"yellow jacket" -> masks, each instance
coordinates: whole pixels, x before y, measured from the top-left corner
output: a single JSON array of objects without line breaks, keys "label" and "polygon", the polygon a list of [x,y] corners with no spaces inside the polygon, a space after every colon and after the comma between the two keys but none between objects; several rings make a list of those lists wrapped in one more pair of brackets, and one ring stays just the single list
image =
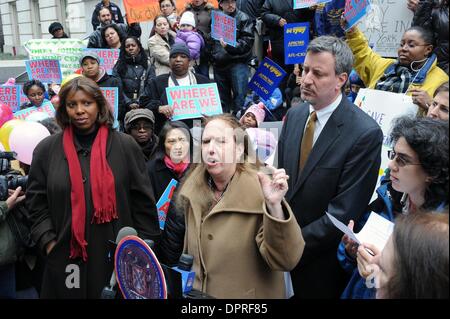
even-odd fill
[{"label": "yellow jacket", "polygon": [[[385,72],[388,67],[397,61],[396,59],[383,58],[371,49],[365,36],[359,29],[355,28],[355,31],[346,33],[347,43],[351,49],[355,59],[354,68],[368,89],[369,88],[374,89],[376,85]],[[421,80],[419,75],[413,83],[412,82],[408,89],[408,94],[410,95],[409,91],[414,88],[424,90],[432,97],[433,97],[435,90],[442,84],[450,80],[449,79],[448,75],[436,65],[436,59]]]}]

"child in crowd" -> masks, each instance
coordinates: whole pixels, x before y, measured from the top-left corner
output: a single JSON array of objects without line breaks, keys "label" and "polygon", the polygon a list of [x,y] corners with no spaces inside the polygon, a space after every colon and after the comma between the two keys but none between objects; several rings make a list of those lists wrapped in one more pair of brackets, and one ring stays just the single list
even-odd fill
[{"label": "child in crowd", "polygon": [[38,107],[42,106],[45,102],[49,102],[46,96],[46,89],[43,83],[38,80],[30,80],[25,83],[23,87],[23,92],[27,97],[30,101],[21,105],[20,108],[21,110],[32,107]]},{"label": "child in crowd", "polygon": [[285,114],[286,110],[283,106],[283,99],[281,91],[278,87],[272,94],[268,100],[264,100],[259,97],[253,90],[249,90],[245,99],[243,109],[238,113],[238,117],[248,108],[252,105],[257,104],[261,102],[265,108],[266,112],[266,116],[262,121],[270,122],[277,121],[281,121]]},{"label": "child in crowd", "polygon": [[361,88],[365,88],[364,82],[361,80],[359,76],[355,70],[352,70],[352,71],[349,76],[349,80],[348,80],[350,87],[349,94],[348,92],[347,96],[351,102],[354,102],[357,96],[360,89]]},{"label": "child in crowd", "polygon": [[255,104],[251,106],[246,110],[245,114],[241,117],[240,122],[244,127],[250,138],[260,161],[266,162],[275,150],[277,145],[277,141],[274,135],[269,131],[265,129],[260,129],[259,127],[264,120],[265,116],[265,109],[264,105],[261,101],[259,104]]},{"label": "child in crowd", "polygon": [[193,64],[198,64],[199,62],[201,51],[205,44],[203,37],[196,31],[196,24],[194,15],[191,11],[186,11],[182,16],[179,23],[179,29],[176,36],[175,43],[183,43],[187,45],[190,51],[191,56]]}]

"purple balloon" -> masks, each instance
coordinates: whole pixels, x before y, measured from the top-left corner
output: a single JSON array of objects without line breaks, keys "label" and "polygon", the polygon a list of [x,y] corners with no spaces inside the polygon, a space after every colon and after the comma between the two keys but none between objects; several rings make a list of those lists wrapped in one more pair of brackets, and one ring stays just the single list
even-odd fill
[{"label": "purple balloon", "polygon": [[32,155],[35,148],[44,138],[50,136],[50,134],[46,127],[39,123],[33,122],[24,122],[23,124],[14,128],[11,133],[9,139],[9,143],[11,150],[17,153],[16,159],[25,164],[30,165],[32,160]]}]

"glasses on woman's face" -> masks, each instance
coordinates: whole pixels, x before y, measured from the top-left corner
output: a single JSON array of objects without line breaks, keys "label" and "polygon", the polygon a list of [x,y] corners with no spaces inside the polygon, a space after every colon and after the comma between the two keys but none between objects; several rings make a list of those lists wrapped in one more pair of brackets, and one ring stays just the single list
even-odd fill
[{"label": "glasses on woman's face", "polygon": [[404,42],[406,43],[401,42],[399,45],[399,48],[402,48],[406,46],[407,49],[414,49],[416,47],[425,46],[429,46],[429,44],[418,44],[411,42]]},{"label": "glasses on woman's face", "polygon": [[173,4],[162,4],[161,7],[161,9],[174,7],[171,5]]},{"label": "glasses on woman's face", "polygon": [[407,166],[410,165],[422,165],[419,163],[413,163],[399,154],[398,154],[393,150],[389,150],[388,152],[388,156],[389,160],[395,161],[398,166],[401,167]]}]

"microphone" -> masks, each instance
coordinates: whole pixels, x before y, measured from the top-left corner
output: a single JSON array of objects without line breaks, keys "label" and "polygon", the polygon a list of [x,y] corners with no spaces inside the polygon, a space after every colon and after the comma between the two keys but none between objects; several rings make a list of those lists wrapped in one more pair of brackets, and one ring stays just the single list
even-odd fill
[{"label": "microphone", "polygon": [[180,257],[179,261],[178,266],[174,267],[171,268],[181,274],[182,284],[182,290],[183,294],[185,294],[189,293],[192,289],[195,278],[195,272],[191,271],[191,270],[193,263],[193,256],[186,254],[182,254]]},{"label": "microphone", "polygon": [[[115,287],[117,283],[115,270],[113,269],[112,275],[110,279],[109,286],[105,286],[102,291],[101,295],[101,299],[115,299],[116,293],[115,289],[113,288]],[[130,227],[126,226],[128,227],[124,227],[118,232],[115,243],[117,247],[117,245],[124,237],[129,236],[137,236],[137,232],[134,228]]]}]

